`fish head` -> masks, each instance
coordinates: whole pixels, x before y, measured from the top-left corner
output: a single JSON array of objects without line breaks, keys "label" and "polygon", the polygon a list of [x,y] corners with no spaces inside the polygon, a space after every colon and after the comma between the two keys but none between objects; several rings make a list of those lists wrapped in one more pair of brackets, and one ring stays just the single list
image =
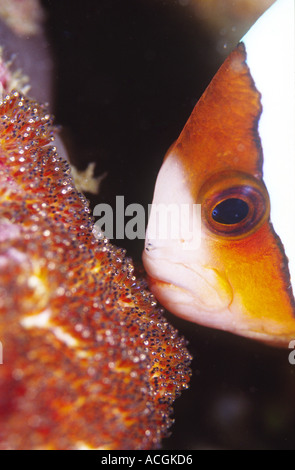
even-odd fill
[{"label": "fish head", "polygon": [[[294,18],[290,12],[295,10],[293,0],[278,0],[260,19],[227,58],[202,96],[178,139],[168,151],[158,176],[151,208],[143,259],[153,293],[168,310],[186,319],[203,325],[228,331],[279,346],[286,346],[295,336],[295,306],[293,290],[295,286],[295,226],[294,208],[295,196],[294,95],[294,39],[290,41],[294,30]],[[273,39],[273,27],[278,21],[284,31],[280,37]],[[269,46],[279,63],[274,64],[274,57],[266,57]]]}]

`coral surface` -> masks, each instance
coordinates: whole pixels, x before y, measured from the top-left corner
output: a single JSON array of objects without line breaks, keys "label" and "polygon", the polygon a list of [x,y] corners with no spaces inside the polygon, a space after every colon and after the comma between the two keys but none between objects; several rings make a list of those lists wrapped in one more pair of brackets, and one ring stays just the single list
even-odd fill
[{"label": "coral surface", "polygon": [[33,35],[39,33],[44,15],[39,0],[1,0],[0,5],[0,16],[13,31],[20,36]]}]

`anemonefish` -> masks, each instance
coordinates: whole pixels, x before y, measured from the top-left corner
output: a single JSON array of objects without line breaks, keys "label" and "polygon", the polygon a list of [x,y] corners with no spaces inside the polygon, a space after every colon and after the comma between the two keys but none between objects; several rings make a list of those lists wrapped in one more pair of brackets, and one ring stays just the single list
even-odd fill
[{"label": "anemonefish", "polygon": [[[157,179],[147,232],[143,259],[153,293],[167,310],[190,321],[231,332],[278,346],[287,346],[295,337],[295,131],[295,69],[294,0],[277,0],[259,19],[227,58],[198,102],[180,136],[168,151]],[[167,220],[167,206],[175,208],[171,213],[175,219]]]}]

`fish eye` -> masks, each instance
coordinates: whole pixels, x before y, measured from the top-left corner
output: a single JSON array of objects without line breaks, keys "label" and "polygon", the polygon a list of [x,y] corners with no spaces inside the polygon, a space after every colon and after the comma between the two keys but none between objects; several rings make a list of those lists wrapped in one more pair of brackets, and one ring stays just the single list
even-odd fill
[{"label": "fish eye", "polygon": [[259,229],[265,221],[269,219],[270,210],[270,206],[268,193],[264,184],[261,180],[242,172],[232,171],[228,171],[213,175],[202,187],[198,197],[198,201],[201,205],[203,223],[210,232],[218,237],[232,239],[241,239],[253,233]]},{"label": "fish eye", "polygon": [[212,219],[218,223],[229,225],[233,225],[242,222],[247,216],[249,212],[249,207],[246,201],[236,198],[231,197],[221,202],[216,205],[212,212]]}]

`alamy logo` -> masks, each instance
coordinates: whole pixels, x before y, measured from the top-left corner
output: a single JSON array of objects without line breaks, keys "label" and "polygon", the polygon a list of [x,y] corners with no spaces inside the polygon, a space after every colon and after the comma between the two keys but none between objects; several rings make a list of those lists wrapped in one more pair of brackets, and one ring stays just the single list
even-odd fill
[{"label": "alamy logo", "polygon": [[184,249],[195,249],[200,246],[201,236],[201,204],[149,204],[147,213],[142,205],[135,203],[125,207],[124,196],[117,196],[115,211],[109,204],[99,204],[94,207],[93,216],[98,218],[94,227],[97,238],[104,236],[111,240],[115,238],[118,240],[126,238],[130,240],[146,238],[146,228],[148,219],[149,223],[148,237],[150,241],[157,240],[186,240],[188,244],[183,244]]},{"label": "alamy logo", "polygon": [[289,349],[293,349],[293,350],[289,355],[289,362],[291,365],[295,365],[295,340],[292,340],[289,345]]}]

